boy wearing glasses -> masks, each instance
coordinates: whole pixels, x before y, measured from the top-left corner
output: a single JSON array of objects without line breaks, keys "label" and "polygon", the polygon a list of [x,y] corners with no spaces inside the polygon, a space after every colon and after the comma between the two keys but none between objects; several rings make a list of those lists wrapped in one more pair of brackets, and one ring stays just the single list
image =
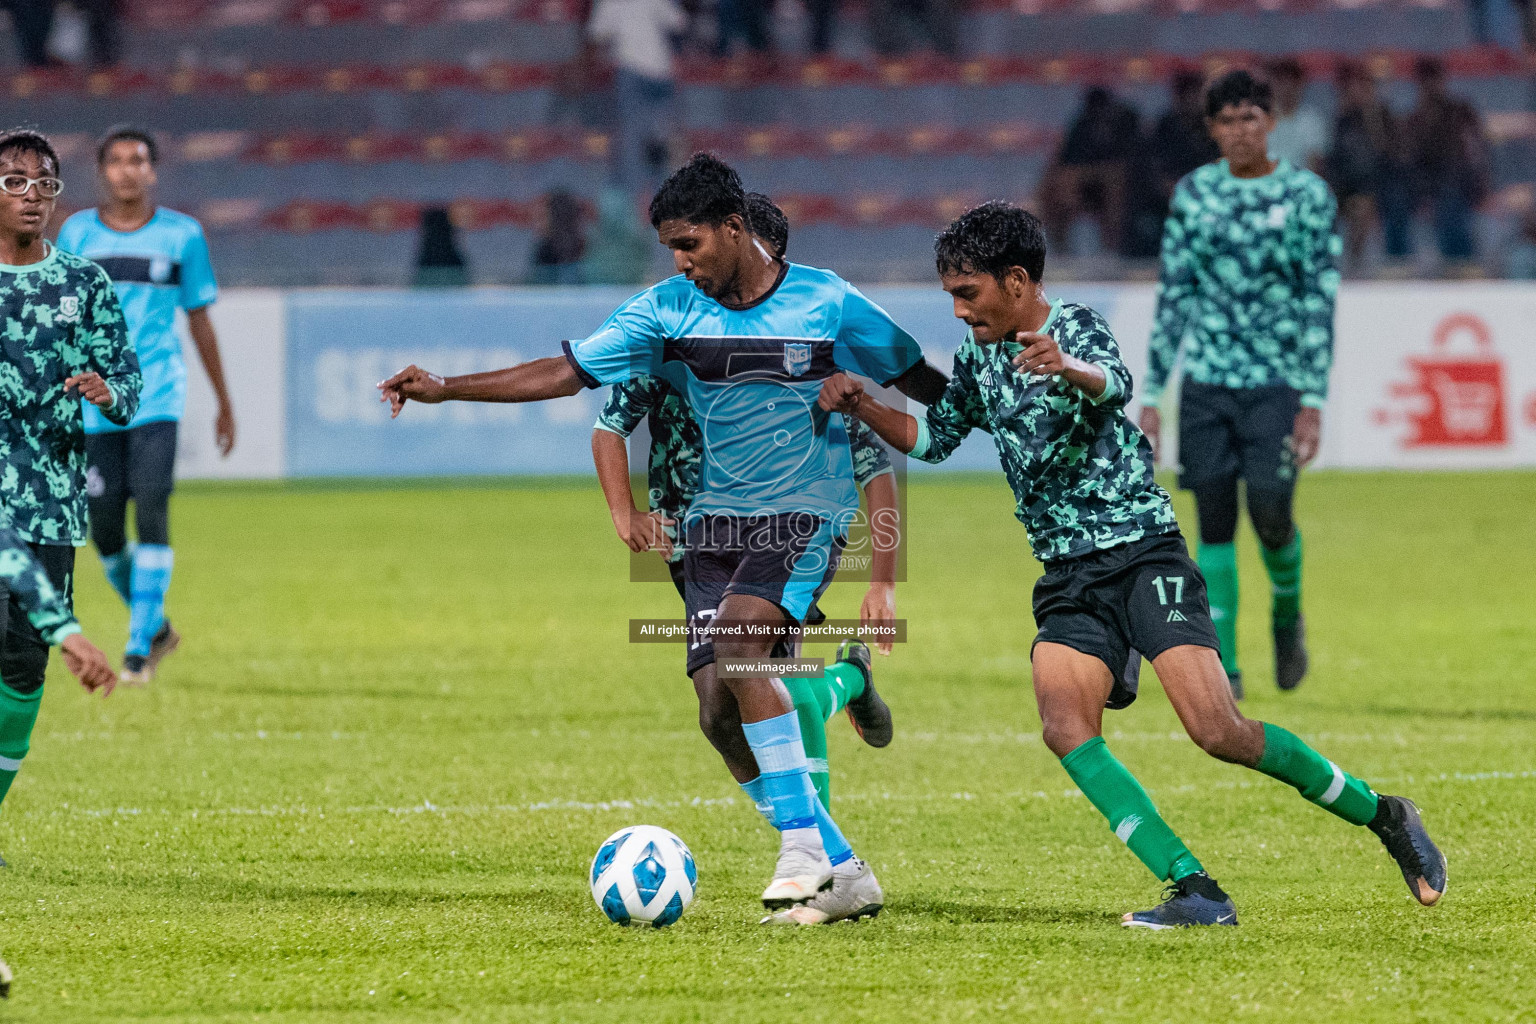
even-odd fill
[{"label": "boy wearing glasses", "polygon": [[[107,275],[93,263],[49,244],[43,237],[61,190],[58,155],[46,137],[31,131],[0,133],[0,498],[9,527],[27,547],[65,613],[71,608],[75,549],[87,541],[86,458],[81,399],[110,422],[129,423],[137,409],[141,382],[138,360],[127,335],[121,308]],[[0,799],[27,751],[41,696],[51,642],[65,639],[44,620],[44,634],[29,616],[29,590],[22,575],[6,581],[0,573],[4,621],[0,623]],[[72,670],[80,654],[65,653]],[[19,550],[2,556],[14,562]],[[43,594],[41,581],[31,588]]]},{"label": "boy wearing glasses", "polygon": [[[109,582],[130,608],[130,626],[121,679],[137,686],[151,681],[161,660],[174,651],[182,639],[165,617],[165,601],[174,563],[168,528],[168,505],[173,486],[178,427],[185,403],[187,373],[176,325],[177,309],[186,310],[188,327],[219,404],[214,433],[221,455],[227,456],[234,445],[235,425],[216,338],[208,311],[218,292],[201,226],[191,217],[153,204],[157,150],[153,137],[141,129],[123,125],[109,130],[97,148],[97,164],[106,202],[68,218],[59,232],[59,246],[97,262],[112,279],[143,369],[144,388],[137,416],[124,425],[85,407],[92,534]],[[125,528],[129,499],[135,507],[136,543],[129,544]]]}]

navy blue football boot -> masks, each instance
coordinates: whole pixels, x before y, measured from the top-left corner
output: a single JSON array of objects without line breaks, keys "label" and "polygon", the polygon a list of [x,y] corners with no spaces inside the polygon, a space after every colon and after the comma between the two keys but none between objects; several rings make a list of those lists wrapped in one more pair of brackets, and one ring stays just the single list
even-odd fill
[{"label": "navy blue football boot", "polygon": [[1215,881],[1202,871],[1180,879],[1169,885],[1163,902],[1153,909],[1125,914],[1121,922],[1124,927],[1160,930],[1182,927],[1221,925],[1234,926],[1238,924],[1235,905]]}]

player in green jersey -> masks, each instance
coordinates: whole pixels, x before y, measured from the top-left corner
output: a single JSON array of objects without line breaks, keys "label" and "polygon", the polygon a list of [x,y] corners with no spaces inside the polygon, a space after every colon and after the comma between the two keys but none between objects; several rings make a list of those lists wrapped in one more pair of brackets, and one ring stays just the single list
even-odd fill
[{"label": "player in green jersey", "polygon": [[0,630],[0,800],[4,796],[26,753],[39,708],[50,646],[63,645],[66,664],[90,688],[106,685],[97,672],[106,664],[99,652],[78,640],[71,607],[75,548],[86,543],[86,463],[81,397],[97,406],[109,419],[125,423],[134,415],[141,385],[138,365],[111,282],[99,266],[51,246],[43,237],[62,189],[58,155],[46,137],[28,130],[0,134],[0,381],[0,498],[10,543],[0,551],[7,596],[4,628]]},{"label": "player in green jersey", "polygon": [[1236,697],[1244,695],[1237,649],[1238,580],[1234,539],[1239,516],[1238,481],[1246,483],[1246,502],[1272,586],[1272,626],[1276,680],[1281,690],[1295,689],[1306,674],[1309,662],[1301,606],[1302,540],[1291,515],[1297,471],[1317,457],[1332,354],[1334,309],[1341,244],[1334,230],[1336,204],[1328,185],[1314,173],[1268,156],[1267,135],[1272,123],[1269,85],[1242,70],[1215,81],[1206,96],[1207,123],[1224,159],[1197,169],[1178,182],[1162,243],[1162,269],[1141,424],[1156,450],[1161,434],[1160,399],[1182,342],[1183,366],[1179,426],[1180,486],[1194,491],[1200,528],[1199,564],[1206,577],[1224,665]]},{"label": "player in green jersey", "polygon": [[[686,601],[683,550],[677,531],[698,488],[703,447],[700,429],[686,400],[661,377],[650,375],[614,385],[593,429],[592,448],[599,481],[620,539],[636,553],[655,549],[666,561],[674,584]],[[825,722],[840,710],[846,710],[858,734],[873,747],[888,746],[893,734],[891,712],[874,687],[869,647],[854,639],[840,646],[837,659],[819,678],[785,677],[781,679],[798,718],[814,787],[824,806],[831,806]],[[897,536],[899,521],[894,475],[888,452],[861,423],[847,421],[855,481],[865,494],[871,525],[871,584],[860,608],[864,622],[893,621],[897,545],[881,541]],[[834,886],[805,904],[769,917],[776,923],[825,923],[875,914],[882,896],[872,875],[854,880],[834,877]],[[787,254],[788,220],[766,195],[748,193],[748,210],[753,232],[773,259],[782,261]],[[631,491],[626,440],[644,420],[652,437],[647,463],[648,512],[637,510]],[[722,685],[701,670],[716,661],[712,642],[690,644],[686,667],[697,688]],[[813,624],[825,618],[814,606],[806,619]],[[772,806],[760,803],[757,808],[772,822]],[[707,729],[723,725],[706,717],[700,723]],[[881,653],[890,654],[891,644],[880,643]]]},{"label": "player in green jersey", "polygon": [[1034,593],[1033,679],[1046,745],[1132,853],[1171,887],[1165,903],[1122,918],[1128,928],[1237,924],[1235,905],[1165,822],[1140,784],[1109,751],[1102,736],[1103,709],[1124,707],[1135,699],[1141,658],[1146,655],[1187,732],[1200,748],[1218,759],[1258,770],[1298,789],[1306,798],[1352,824],[1370,827],[1396,861],[1414,898],[1428,906],[1446,891],[1446,864],[1409,799],[1377,794],[1283,728],[1244,718],[1234,701],[1219,657],[1202,574],[1187,554],[1168,496],[1154,481],[1150,444],[1123,412],[1133,385],[1105,320],[1091,308],[1047,298],[1042,286],[1046,238],[1039,220],[1010,204],[990,203],[961,216],[935,243],[939,273],[958,317],[970,325],[945,395],[920,419],[883,406],[843,373],[828,378],[819,400],[823,408],[860,417],[893,447],[929,462],[942,461],[974,428],[989,426],[1034,552],[1046,567]]}]

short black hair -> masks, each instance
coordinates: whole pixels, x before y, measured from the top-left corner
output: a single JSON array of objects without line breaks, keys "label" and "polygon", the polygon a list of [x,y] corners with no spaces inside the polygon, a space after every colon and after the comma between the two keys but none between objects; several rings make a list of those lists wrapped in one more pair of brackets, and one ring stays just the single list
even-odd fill
[{"label": "short black hair", "polygon": [[752,232],[769,244],[773,256],[781,260],[786,256],[789,233],[789,224],[787,216],[766,194],[750,192],[746,195],[748,219]]},{"label": "short black hair", "polygon": [[1207,118],[1215,118],[1224,108],[1248,102],[1268,113],[1272,111],[1272,92],[1269,83],[1244,69],[1239,69],[1227,73],[1216,80],[1208,87],[1205,97],[1205,109]]},{"label": "short black hair", "polygon": [[699,152],[666,179],[651,201],[649,212],[652,227],[658,227],[664,221],[678,219],[694,224],[721,225],[730,215],[737,215],[749,223],[746,194],[738,173],[712,153]]},{"label": "short black hair", "polygon": [[14,128],[0,133],[0,156],[16,153],[32,153],[51,164],[53,175],[60,175],[60,160],[56,150],[48,137],[36,130],[27,128]]},{"label": "short black hair", "polygon": [[1008,202],[992,201],[969,210],[954,221],[936,237],[934,248],[939,275],[988,273],[1001,282],[1011,267],[1022,267],[1034,282],[1042,282],[1047,245],[1043,224],[1035,215]]},{"label": "short black hair", "polygon": [[1270,61],[1267,66],[1266,71],[1269,79],[1290,78],[1300,81],[1306,79],[1306,72],[1300,61],[1293,56],[1283,56]]},{"label": "short black hair", "polygon": [[120,141],[142,142],[146,147],[150,163],[158,164],[158,148],[154,137],[146,130],[130,124],[119,124],[108,129],[98,142],[96,154],[98,167],[104,164],[108,151],[113,144]]}]

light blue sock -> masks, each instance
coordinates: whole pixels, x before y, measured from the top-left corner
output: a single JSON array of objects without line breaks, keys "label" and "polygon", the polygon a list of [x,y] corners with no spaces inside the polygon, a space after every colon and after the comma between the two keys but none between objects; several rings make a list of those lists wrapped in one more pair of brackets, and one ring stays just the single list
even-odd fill
[{"label": "light blue sock", "polygon": [[774,810],[764,791],[763,779],[760,774],[758,777],[744,783],[739,784],[753,804],[756,809],[770,825],[774,825]]},{"label": "light blue sock", "polygon": [[164,610],[165,598],[171,580],[174,558],[172,549],[165,545],[137,544],[133,552],[132,583],[130,609],[130,635],[126,653],[130,655],[148,656],[153,638],[165,622]]},{"label": "light blue sock", "polygon": [[816,807],[816,822],[822,838],[824,848],[833,866],[841,864],[853,857],[853,850],[821,801],[817,798]]},{"label": "light blue sock", "polygon": [[114,555],[101,557],[106,579],[126,604],[132,604],[131,585],[134,549],[135,545],[129,544]]},{"label": "light blue sock", "polygon": [[817,799],[809,775],[796,712],[791,711],[780,716],[754,723],[743,723],[743,730],[759,766],[762,792],[773,809],[775,827],[782,831],[815,828]]}]

